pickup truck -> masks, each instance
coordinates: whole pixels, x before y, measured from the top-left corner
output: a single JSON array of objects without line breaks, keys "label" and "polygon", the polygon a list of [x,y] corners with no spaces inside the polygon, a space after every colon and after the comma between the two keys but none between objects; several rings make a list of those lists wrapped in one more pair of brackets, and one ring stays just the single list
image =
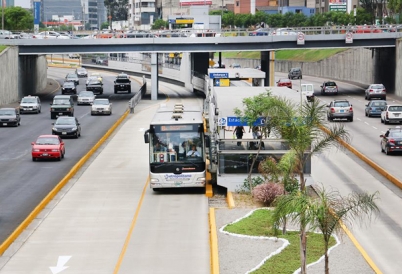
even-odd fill
[{"label": "pickup truck", "polygon": [[55,119],[59,116],[67,115],[68,116],[74,116],[74,103],[73,98],[69,95],[57,95],[53,97],[53,102],[51,105],[50,111],[51,115],[51,119]]}]

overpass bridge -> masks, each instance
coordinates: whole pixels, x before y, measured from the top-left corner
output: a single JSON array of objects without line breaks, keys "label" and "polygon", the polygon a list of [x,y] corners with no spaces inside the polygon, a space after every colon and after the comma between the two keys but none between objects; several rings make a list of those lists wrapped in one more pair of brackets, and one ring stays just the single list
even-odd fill
[{"label": "overpass bridge", "polygon": [[273,78],[275,57],[273,52],[276,50],[289,49],[340,48],[347,48],[360,47],[382,49],[388,48],[395,49],[398,39],[402,37],[402,32],[391,32],[388,26],[373,28],[369,27],[361,32],[352,28],[341,27],[331,28],[327,27],[317,28],[294,28],[294,35],[250,35],[252,32],[236,32],[229,34],[225,32],[215,33],[215,37],[174,37],[177,32],[168,33],[164,32],[164,37],[142,38],[89,39],[11,39],[2,41],[3,45],[18,46],[19,58],[29,58],[38,55],[76,53],[82,54],[93,53],[121,53],[136,52],[149,53],[151,57],[152,100],[157,98],[158,82],[158,53],[182,52],[191,54],[188,60],[181,64],[192,69],[187,72],[185,83],[191,83],[192,72],[206,76],[209,65],[209,53],[219,52],[219,63],[221,63],[221,52],[234,51],[261,51],[261,70],[266,72],[265,85],[273,85]]}]

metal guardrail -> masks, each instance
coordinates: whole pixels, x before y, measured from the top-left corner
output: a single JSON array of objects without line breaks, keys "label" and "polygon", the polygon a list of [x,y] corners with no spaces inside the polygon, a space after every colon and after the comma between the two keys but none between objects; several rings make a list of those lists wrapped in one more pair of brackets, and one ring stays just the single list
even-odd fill
[{"label": "metal guardrail", "polygon": [[143,84],[137,93],[129,100],[128,104],[129,110],[131,114],[135,112],[134,111],[135,107],[142,98],[142,96],[146,93],[147,89],[146,80],[145,76],[143,76]]}]

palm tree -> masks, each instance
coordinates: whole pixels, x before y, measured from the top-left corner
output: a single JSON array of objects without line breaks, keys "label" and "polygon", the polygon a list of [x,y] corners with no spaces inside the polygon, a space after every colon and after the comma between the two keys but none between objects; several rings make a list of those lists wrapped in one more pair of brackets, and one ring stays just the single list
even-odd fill
[{"label": "palm tree", "polygon": [[[281,135],[288,142],[290,149],[294,151],[296,162],[295,172],[299,175],[300,188],[300,192],[305,192],[306,189],[305,184],[304,172],[307,162],[310,161],[312,156],[321,153],[327,149],[334,147],[343,148],[337,140],[342,140],[349,143],[349,135],[342,124],[334,123],[327,130],[323,130],[326,123],[326,106],[320,103],[319,99],[312,102],[304,101],[302,105],[297,105],[286,98],[272,97],[273,102],[269,111],[271,126],[275,128]],[[307,248],[306,227],[304,226],[303,215],[301,215],[300,230],[300,242],[301,274],[306,273],[306,256]]]},{"label": "palm tree", "polygon": [[361,193],[353,193],[343,198],[338,191],[332,190],[328,191],[322,186],[316,189],[317,197],[310,197],[305,191],[301,191],[288,195],[279,196],[276,200],[276,206],[273,212],[273,221],[277,227],[286,215],[289,219],[302,227],[308,228],[311,231],[319,230],[322,234],[325,248],[325,273],[329,274],[329,264],[328,249],[331,236],[335,233],[342,232],[341,226],[342,222],[351,225],[353,221],[359,220],[364,221],[363,217],[367,216],[370,221],[371,217],[380,212],[375,202],[378,197],[378,191],[373,194]]}]

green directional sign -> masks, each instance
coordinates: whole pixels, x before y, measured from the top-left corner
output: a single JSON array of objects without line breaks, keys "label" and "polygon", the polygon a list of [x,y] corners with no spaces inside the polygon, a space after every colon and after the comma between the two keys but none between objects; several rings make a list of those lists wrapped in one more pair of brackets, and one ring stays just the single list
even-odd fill
[{"label": "green directional sign", "polygon": [[329,11],[341,12],[345,12],[346,14],[347,10],[347,5],[329,5]]}]

